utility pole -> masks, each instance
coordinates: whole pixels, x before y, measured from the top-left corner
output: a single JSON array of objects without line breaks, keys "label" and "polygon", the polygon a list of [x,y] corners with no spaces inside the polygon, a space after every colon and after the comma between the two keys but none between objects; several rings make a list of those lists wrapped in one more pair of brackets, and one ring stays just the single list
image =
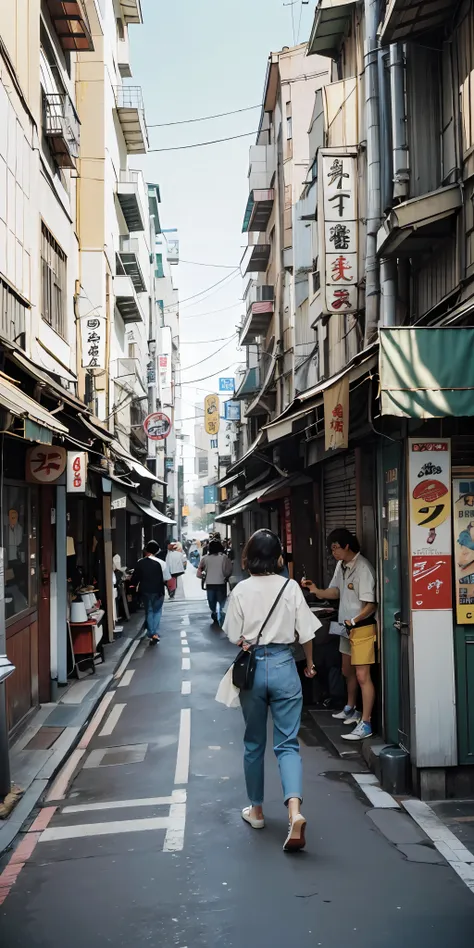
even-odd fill
[{"label": "utility pole", "polygon": [[5,681],[16,669],[8,659],[6,653],[5,603],[4,582],[4,550],[0,547],[0,800],[4,799],[11,790],[11,783],[6,705],[6,696]]}]

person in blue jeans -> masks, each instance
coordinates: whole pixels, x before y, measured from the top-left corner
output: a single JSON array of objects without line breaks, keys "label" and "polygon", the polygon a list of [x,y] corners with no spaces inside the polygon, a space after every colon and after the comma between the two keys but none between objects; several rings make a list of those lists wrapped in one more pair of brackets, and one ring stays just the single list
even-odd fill
[{"label": "person in blue jeans", "polygon": [[144,604],[146,620],[147,634],[151,645],[157,645],[159,641],[159,630],[165,592],[165,582],[171,581],[171,574],[165,562],[158,558],[159,546],[153,539],[146,545],[143,558],[139,560],[133,574],[134,583],[138,589]]},{"label": "person in blue jeans", "polygon": [[312,679],[316,673],[312,656],[312,641],[320,623],[310,610],[299,586],[294,580],[284,578],[279,574],[283,564],[281,541],[270,530],[260,530],[252,535],[243,552],[242,566],[251,576],[237,585],[231,594],[223,630],[231,642],[243,648],[255,647],[256,669],[253,688],[240,691],[240,698],[245,724],[244,747],[244,769],[249,805],[242,810],[242,818],[255,829],[263,829],[265,825],[263,809],[264,795],[264,760],[267,737],[267,716],[269,707],[273,720],[273,744],[279,767],[284,803],[288,807],[289,827],[283,848],[287,851],[304,849],[306,821],[300,810],[303,797],[301,760],[298,739],[302,708],[302,688],[291,648],[296,633],[305,653],[306,661],[305,675]]},{"label": "person in blue jeans", "polygon": [[207,597],[213,623],[222,624],[224,620],[224,612],[227,595],[227,582],[233,570],[233,563],[227,556],[220,540],[214,539],[210,541],[208,553],[202,557],[196,576],[201,579],[205,574]]}]

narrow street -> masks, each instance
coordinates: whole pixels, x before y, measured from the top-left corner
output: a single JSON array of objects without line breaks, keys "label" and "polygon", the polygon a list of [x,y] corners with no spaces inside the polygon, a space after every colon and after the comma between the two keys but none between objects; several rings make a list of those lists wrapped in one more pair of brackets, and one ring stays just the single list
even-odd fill
[{"label": "narrow street", "polygon": [[[62,948],[66,938],[69,948],[127,946],[252,948],[256,945],[340,948],[344,943],[359,948],[411,948],[422,944],[444,948],[455,938],[457,948],[472,946],[474,897],[435,851],[419,839],[419,831],[405,814],[371,809],[348,772],[360,769],[356,763],[341,763],[319,746],[303,746],[306,794],[304,808],[309,824],[307,852],[291,857],[282,853],[286,817],[280,801],[280,784],[272,753],[268,752],[267,828],[259,834],[241,822],[240,809],[246,803],[241,762],[242,719],[239,712],[225,709],[213,701],[217,683],[234,651],[212,627],[199,585],[190,567],[184,583],[184,599],[165,605],[161,644],[156,650],[141,642],[110,693],[111,701],[62,800],[60,778],[51,788],[36,823],[38,841],[0,911],[0,944],[4,947]],[[409,858],[395,847],[396,833],[405,841]]]}]

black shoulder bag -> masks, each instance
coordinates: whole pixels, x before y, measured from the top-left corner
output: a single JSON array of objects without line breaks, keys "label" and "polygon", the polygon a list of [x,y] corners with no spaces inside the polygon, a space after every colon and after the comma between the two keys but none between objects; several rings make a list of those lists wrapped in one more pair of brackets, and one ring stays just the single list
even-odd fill
[{"label": "black shoulder bag", "polygon": [[251,646],[246,650],[242,649],[233,663],[232,676],[233,685],[241,690],[252,690],[256,667],[256,661],[255,650],[258,646],[263,632],[269,620],[282,596],[289,582],[289,578],[283,585],[280,590],[259,632],[255,645]]}]

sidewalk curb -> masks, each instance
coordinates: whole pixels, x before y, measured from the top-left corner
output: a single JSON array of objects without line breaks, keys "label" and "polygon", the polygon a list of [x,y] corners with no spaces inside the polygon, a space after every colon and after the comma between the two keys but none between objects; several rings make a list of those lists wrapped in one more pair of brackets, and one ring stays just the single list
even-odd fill
[{"label": "sidewalk curb", "polygon": [[16,836],[20,833],[24,823],[28,820],[42,796],[52,784],[56,776],[77,747],[80,742],[105,694],[112,687],[116,687],[116,675],[121,666],[131,653],[135,651],[137,641],[143,636],[140,629],[130,641],[127,649],[117,659],[109,674],[103,680],[95,696],[87,717],[80,728],[74,727],[64,729],[72,732],[47,762],[28,788],[9,817],[0,824],[0,860],[12,845]]}]

